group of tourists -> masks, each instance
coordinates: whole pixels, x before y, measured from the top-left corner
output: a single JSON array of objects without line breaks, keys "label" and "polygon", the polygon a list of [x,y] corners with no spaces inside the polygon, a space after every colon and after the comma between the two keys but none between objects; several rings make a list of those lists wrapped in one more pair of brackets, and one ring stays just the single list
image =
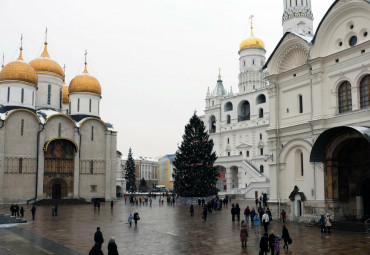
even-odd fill
[{"label": "group of tourists", "polygon": [[[97,226],[97,230],[94,235],[94,240],[95,244],[94,245],[91,249],[89,253],[89,255],[102,255],[104,254],[102,250],[102,245],[104,242],[103,234],[102,233],[99,226],[98,228]],[[107,248],[108,250],[108,255],[116,255],[120,254],[118,252],[117,246],[115,242],[115,238],[113,237],[110,238]]]},{"label": "group of tourists", "polygon": [[12,216],[17,217],[23,218],[24,216],[24,210],[23,206],[19,206],[18,204],[11,204],[10,208],[11,214]]}]

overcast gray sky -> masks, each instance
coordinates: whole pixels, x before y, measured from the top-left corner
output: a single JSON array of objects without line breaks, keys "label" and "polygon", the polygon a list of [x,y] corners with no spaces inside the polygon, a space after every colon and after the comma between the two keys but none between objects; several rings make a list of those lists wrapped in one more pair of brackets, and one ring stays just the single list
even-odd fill
[{"label": "overcast gray sky", "polygon": [[[215,86],[220,66],[225,88],[237,92],[238,78],[238,56],[239,44],[250,36],[249,15],[254,14],[254,35],[265,42],[268,57],[282,36],[282,26],[283,0],[110,0],[65,0],[61,1],[43,0],[2,1],[0,12],[0,53],[5,53],[5,64],[17,58],[21,33],[24,38],[24,59],[30,61],[42,53],[46,26],[48,30],[49,53],[61,66],[66,65],[66,81],[68,85],[72,78],[83,71],[84,51],[88,50],[88,71],[98,79],[102,87],[101,118],[106,122],[112,123],[118,132],[118,149],[124,154],[128,154],[128,148],[132,147],[134,156],[156,156],[174,153],[182,139],[184,128],[196,108],[200,116],[204,113],[206,89]],[[334,0],[312,0],[315,29]]]}]

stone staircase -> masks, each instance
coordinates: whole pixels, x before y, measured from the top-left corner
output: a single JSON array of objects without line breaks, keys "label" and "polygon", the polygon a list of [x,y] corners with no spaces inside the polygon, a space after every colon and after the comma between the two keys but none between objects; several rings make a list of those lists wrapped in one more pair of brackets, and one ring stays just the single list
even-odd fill
[{"label": "stone staircase", "polygon": [[43,199],[35,202],[34,205],[42,206],[45,205],[71,205],[84,204],[88,204],[90,203],[85,200],[80,198],[81,199],[74,198],[70,198],[72,199]]},{"label": "stone staircase", "polygon": [[346,221],[342,220],[344,221],[334,221],[332,224],[332,229],[348,231],[359,232],[366,232],[365,221]]},{"label": "stone staircase", "polygon": [[8,214],[1,214],[0,212],[0,224],[12,224],[27,223],[27,220],[21,218],[17,218]]}]

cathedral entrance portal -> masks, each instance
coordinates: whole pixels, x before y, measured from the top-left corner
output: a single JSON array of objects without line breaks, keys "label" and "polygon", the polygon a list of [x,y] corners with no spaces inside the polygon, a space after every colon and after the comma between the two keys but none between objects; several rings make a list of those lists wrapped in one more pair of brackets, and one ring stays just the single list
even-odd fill
[{"label": "cathedral entrance portal", "polygon": [[45,144],[44,153],[44,196],[49,198],[58,199],[73,197],[74,166],[74,158],[77,151],[77,147],[73,140],[62,138],[57,138],[49,141]]},{"label": "cathedral entrance portal", "polygon": [[360,219],[370,215],[370,135],[370,128],[362,127],[338,127],[327,130],[320,135],[313,147],[310,160],[312,162],[325,162],[325,191],[326,203],[342,216],[349,219]]}]

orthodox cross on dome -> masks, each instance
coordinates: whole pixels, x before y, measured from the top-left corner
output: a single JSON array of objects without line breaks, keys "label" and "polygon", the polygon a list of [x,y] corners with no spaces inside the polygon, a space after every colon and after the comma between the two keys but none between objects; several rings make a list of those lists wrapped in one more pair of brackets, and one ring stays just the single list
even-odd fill
[{"label": "orthodox cross on dome", "polygon": [[251,37],[254,37],[253,28],[253,21],[254,15],[252,15],[248,18],[251,20]]},{"label": "orthodox cross on dome", "polygon": [[84,64],[85,64],[85,68],[83,73],[88,73],[87,68],[87,53],[88,53],[86,49],[85,51],[85,55],[84,53],[85,57],[85,61]]},{"label": "orthodox cross on dome", "polygon": [[20,48],[20,52],[19,56],[17,60],[23,60],[22,54],[23,46],[22,48],[23,44],[23,36],[21,33],[21,40],[20,38],[21,43]]},{"label": "orthodox cross on dome", "polygon": [[65,83],[65,75],[66,65],[64,64],[63,66],[64,78],[63,82]]},{"label": "orthodox cross on dome", "polygon": [[44,49],[43,54],[42,52],[41,57],[50,58],[50,56],[47,50],[47,43],[48,45],[47,40],[47,28],[46,26],[45,34]]},{"label": "orthodox cross on dome", "polygon": [[195,107],[194,114],[195,116],[197,113],[197,111]]},{"label": "orthodox cross on dome", "polygon": [[219,71],[218,80],[221,80],[221,68],[219,68]]},{"label": "orthodox cross on dome", "polygon": [[3,68],[4,66],[4,62],[5,56],[4,58],[4,54],[3,52],[2,65],[1,67]]},{"label": "orthodox cross on dome", "polygon": [[46,26],[45,35],[45,43],[47,43],[47,28]]}]

